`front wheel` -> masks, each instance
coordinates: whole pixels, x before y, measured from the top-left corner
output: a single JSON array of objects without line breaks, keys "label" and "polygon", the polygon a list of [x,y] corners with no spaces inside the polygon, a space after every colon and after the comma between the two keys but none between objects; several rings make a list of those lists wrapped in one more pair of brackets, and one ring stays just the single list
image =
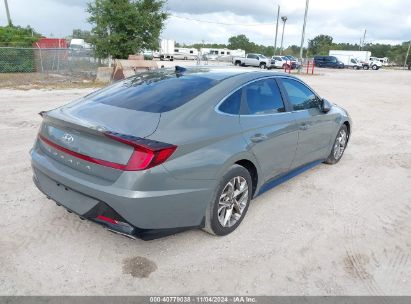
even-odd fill
[{"label": "front wheel", "polygon": [[336,137],[332,150],[330,154],[326,160],[325,163],[330,164],[336,164],[342,157],[347,145],[349,137],[347,126],[344,124],[339,130]]},{"label": "front wheel", "polygon": [[378,70],[378,66],[377,65],[373,65],[372,68],[372,70]]},{"label": "front wheel", "polygon": [[259,69],[266,69],[266,64],[264,63],[260,63],[259,67],[261,68]]},{"label": "front wheel", "polygon": [[205,218],[205,231],[211,234],[222,236],[226,235],[234,231],[240,224],[247,212],[251,198],[252,192],[252,181],[249,171],[243,167],[238,165],[233,165],[223,177],[219,183],[213,200],[207,208]]}]

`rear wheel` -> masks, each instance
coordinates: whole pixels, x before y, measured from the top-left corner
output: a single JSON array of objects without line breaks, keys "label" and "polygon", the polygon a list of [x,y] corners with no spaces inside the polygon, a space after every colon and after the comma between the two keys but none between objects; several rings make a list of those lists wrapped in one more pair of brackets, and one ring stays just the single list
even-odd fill
[{"label": "rear wheel", "polygon": [[233,165],[223,177],[219,183],[213,200],[208,207],[206,211],[205,222],[205,226],[204,230],[211,234],[222,236],[229,234],[238,227],[245,216],[247,212],[251,198],[252,192],[252,182],[250,174],[244,167],[237,165]]},{"label": "rear wheel", "polygon": [[369,69],[369,65],[364,65],[363,68],[364,70],[368,70]]},{"label": "rear wheel", "polygon": [[266,69],[266,64],[264,63],[260,63],[259,67],[261,68],[259,69]]},{"label": "rear wheel", "polygon": [[330,164],[336,164],[342,157],[348,142],[349,136],[348,130],[346,125],[344,124],[339,130],[336,137],[332,150],[330,154],[326,160],[325,163]]}]

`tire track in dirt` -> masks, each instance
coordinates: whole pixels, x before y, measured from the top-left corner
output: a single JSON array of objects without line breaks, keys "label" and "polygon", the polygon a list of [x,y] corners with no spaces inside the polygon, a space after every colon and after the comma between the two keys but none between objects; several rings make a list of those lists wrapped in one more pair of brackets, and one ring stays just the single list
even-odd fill
[{"label": "tire track in dirt", "polygon": [[[370,214],[369,210],[365,210],[351,226],[345,228],[345,234],[348,238],[348,242],[345,245],[346,254],[344,258],[344,268],[347,273],[359,280],[372,295],[384,296],[386,292],[383,290],[390,291],[400,284],[405,284],[402,280],[411,260],[411,253],[404,250],[399,243],[393,248],[382,248],[380,252],[369,251],[367,256],[364,252],[364,243],[357,243],[356,236],[366,233],[372,236],[380,234],[381,230],[391,238],[396,239],[401,238],[406,239],[411,233],[411,224],[409,220],[411,217],[411,206],[407,204],[398,209],[390,210],[391,212],[384,212],[384,215],[378,214]],[[384,275],[384,288],[382,288],[376,280],[373,274],[373,270]],[[368,217],[375,216],[377,220],[377,224],[372,227],[367,226],[364,215]],[[383,296],[381,299],[384,304],[386,301]]]}]

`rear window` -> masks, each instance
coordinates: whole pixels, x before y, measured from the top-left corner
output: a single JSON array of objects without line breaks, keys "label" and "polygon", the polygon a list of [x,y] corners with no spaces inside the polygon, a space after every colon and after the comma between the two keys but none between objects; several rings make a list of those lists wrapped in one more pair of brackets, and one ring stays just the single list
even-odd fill
[{"label": "rear window", "polygon": [[166,112],[177,108],[203,93],[218,83],[218,79],[207,77],[207,73],[194,73],[180,74],[168,71],[163,71],[159,72],[152,72],[140,74],[124,80],[106,88],[91,94],[85,98],[89,101],[139,111],[158,113]]}]

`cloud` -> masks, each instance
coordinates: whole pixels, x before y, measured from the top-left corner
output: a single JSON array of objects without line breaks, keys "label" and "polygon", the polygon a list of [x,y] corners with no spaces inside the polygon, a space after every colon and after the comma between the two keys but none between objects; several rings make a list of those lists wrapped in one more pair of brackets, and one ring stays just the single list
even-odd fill
[{"label": "cloud", "polygon": [[[243,0],[168,0],[165,8],[171,15],[166,24],[161,36],[184,43],[205,42],[227,43],[229,37],[234,35],[243,34],[247,35],[251,41],[267,45],[273,45],[274,41],[277,4],[281,5],[281,16],[286,15],[288,19],[285,27],[284,46],[300,43],[305,4],[305,0],[279,0],[275,1],[267,0],[255,0],[251,1]],[[358,43],[367,28],[366,42],[384,42],[398,43],[411,39],[411,1],[407,0],[376,1],[370,0],[311,0],[310,2],[306,32],[306,40],[314,37],[319,34],[331,35],[336,42],[345,42]],[[38,0],[34,1],[20,0],[9,0],[9,4],[13,23],[22,26],[31,25],[38,31],[47,36],[51,34],[55,37],[64,37],[70,34],[74,28],[88,29],[92,28],[87,22],[88,15],[85,11],[88,0]],[[0,24],[6,24],[5,14],[0,9]],[[201,22],[190,19],[205,20],[212,23]],[[237,25],[217,24],[226,23]]]}]

